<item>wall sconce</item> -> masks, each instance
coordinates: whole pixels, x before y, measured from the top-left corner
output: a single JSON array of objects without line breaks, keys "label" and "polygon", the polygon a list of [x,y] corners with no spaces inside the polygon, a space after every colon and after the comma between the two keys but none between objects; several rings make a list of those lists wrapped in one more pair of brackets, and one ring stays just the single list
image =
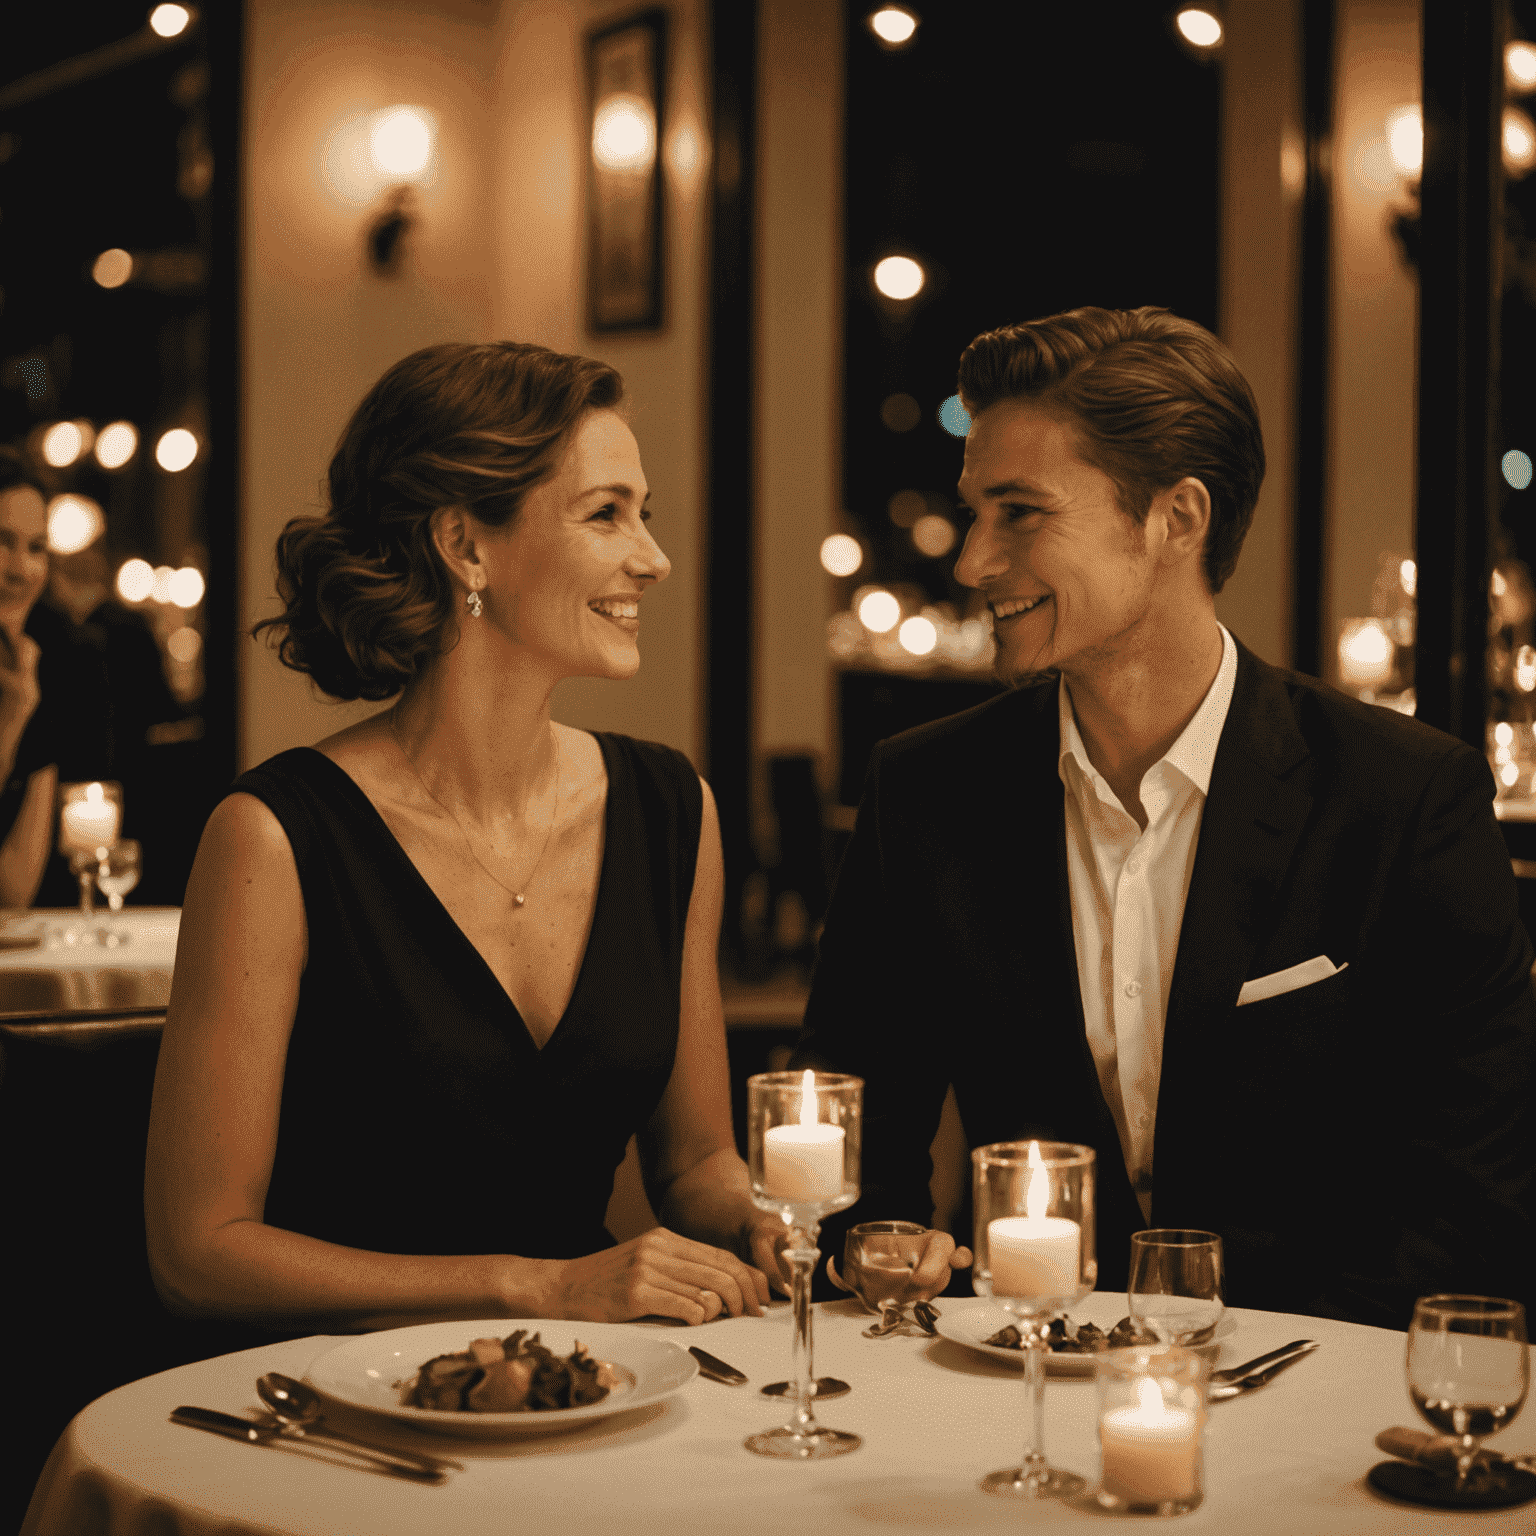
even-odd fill
[{"label": "wall sconce", "polygon": [[434,169],[436,135],[434,117],[419,106],[395,105],[372,115],[367,127],[367,151],[371,169],[376,179],[393,184],[371,219],[365,233],[365,249],[370,268],[380,276],[396,276],[401,267],[407,233],[418,220],[418,206],[412,184],[431,179]]}]

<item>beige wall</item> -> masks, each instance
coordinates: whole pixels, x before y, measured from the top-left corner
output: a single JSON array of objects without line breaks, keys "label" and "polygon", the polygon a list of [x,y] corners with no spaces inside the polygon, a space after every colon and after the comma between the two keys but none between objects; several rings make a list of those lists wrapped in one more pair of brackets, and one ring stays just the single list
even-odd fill
[{"label": "beige wall", "polygon": [[811,752],[828,768],[833,704],[825,622],[831,607],[831,582],[819,566],[819,544],[837,525],[841,478],[842,402],[842,144],[843,32],[840,8],[817,0],[771,0],[760,11],[758,76],[757,507],[755,674],[758,754]]},{"label": "beige wall", "polygon": [[1295,347],[1299,261],[1299,208],[1304,176],[1304,153],[1300,122],[1299,0],[1228,0],[1223,68],[1221,277],[1221,333],[1258,398],[1268,468],[1255,516],[1237,569],[1217,598],[1218,616],[1257,654],[1276,665],[1290,665],[1291,653],[1295,419]]},{"label": "beige wall", "polygon": [[1328,676],[1336,674],[1336,638],[1342,618],[1371,613],[1371,588],[1383,552],[1410,553],[1414,540],[1417,290],[1387,225],[1393,209],[1408,203],[1385,150],[1386,114],[1420,99],[1419,5],[1413,0],[1341,0],[1338,11],[1335,120],[1329,448],[1324,654]]}]

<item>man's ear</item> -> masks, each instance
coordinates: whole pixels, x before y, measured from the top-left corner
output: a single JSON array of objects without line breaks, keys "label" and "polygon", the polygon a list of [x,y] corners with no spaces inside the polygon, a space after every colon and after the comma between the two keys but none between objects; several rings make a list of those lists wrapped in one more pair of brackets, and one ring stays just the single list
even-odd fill
[{"label": "man's ear", "polygon": [[465,508],[458,505],[437,508],[432,514],[429,526],[433,541],[448,570],[466,590],[478,590],[486,584],[475,536],[475,528]]},{"label": "man's ear", "polygon": [[1186,476],[1162,494],[1168,535],[1163,548],[1163,559],[1180,563],[1191,558],[1199,558],[1204,548],[1211,521],[1211,498],[1204,483],[1196,477]]}]

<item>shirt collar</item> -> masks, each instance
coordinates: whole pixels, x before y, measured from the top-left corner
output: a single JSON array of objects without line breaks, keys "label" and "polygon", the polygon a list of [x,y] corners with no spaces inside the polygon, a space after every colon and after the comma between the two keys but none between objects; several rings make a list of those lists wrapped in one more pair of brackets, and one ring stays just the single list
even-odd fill
[{"label": "shirt collar", "polygon": [[[1217,625],[1221,629],[1223,652],[1217,675],[1198,710],[1161,760],[1178,771],[1203,794],[1207,796],[1220,736],[1234,695],[1238,659],[1235,641],[1223,625]],[[1067,783],[1067,763],[1070,758],[1088,781],[1097,782],[1101,777],[1091,763],[1076,724],[1068,690],[1063,679],[1058,690],[1060,745],[1059,773]]]}]

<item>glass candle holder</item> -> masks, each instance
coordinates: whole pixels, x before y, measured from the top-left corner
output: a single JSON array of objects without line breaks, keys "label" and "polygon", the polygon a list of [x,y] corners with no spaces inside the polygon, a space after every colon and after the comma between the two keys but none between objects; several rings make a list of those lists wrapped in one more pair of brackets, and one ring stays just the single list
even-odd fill
[{"label": "glass candle holder", "polygon": [[80,882],[80,912],[87,916],[93,915],[93,883],[101,862],[118,839],[122,824],[123,800],[121,785],[115,782],[92,781],[61,784],[59,791],[58,851],[68,860],[71,871]]},{"label": "glass candle holder", "polygon": [[1163,1516],[1183,1514],[1197,1508],[1203,1497],[1203,1447],[1209,1360],[1191,1350],[1169,1345],[1131,1347],[1107,1352],[1096,1361],[1101,1476],[1095,1499],[1106,1510]]},{"label": "glass candle holder", "polygon": [[1052,1317],[1067,1310],[1093,1290],[1097,1275],[1095,1251],[1095,1151],[1079,1144],[1032,1141],[994,1144],[973,1150],[974,1253],[973,1284],[978,1295],[989,1296],[1016,1318],[1025,1354],[1025,1381],[1028,1405],[1024,1451],[1019,1467],[989,1474],[980,1485],[993,1494],[1030,1498],[1071,1496],[1087,1488],[1084,1478],[1049,1467],[1043,1451],[1043,1426],[1045,1330]]},{"label": "glass candle holder", "polygon": [[813,1413],[814,1383],[810,1284],[820,1254],[816,1245],[821,1217],[851,1205],[859,1196],[863,1081],[853,1076],[808,1071],[758,1074],[748,1079],[748,1162],[754,1204],[780,1215],[790,1235],[784,1254],[791,1264],[794,1335],[792,1355],[793,1415],[784,1426],[748,1437],[745,1448],[762,1455],[802,1460],[823,1458],[852,1451],[861,1444],[860,1436],[820,1426]]}]

